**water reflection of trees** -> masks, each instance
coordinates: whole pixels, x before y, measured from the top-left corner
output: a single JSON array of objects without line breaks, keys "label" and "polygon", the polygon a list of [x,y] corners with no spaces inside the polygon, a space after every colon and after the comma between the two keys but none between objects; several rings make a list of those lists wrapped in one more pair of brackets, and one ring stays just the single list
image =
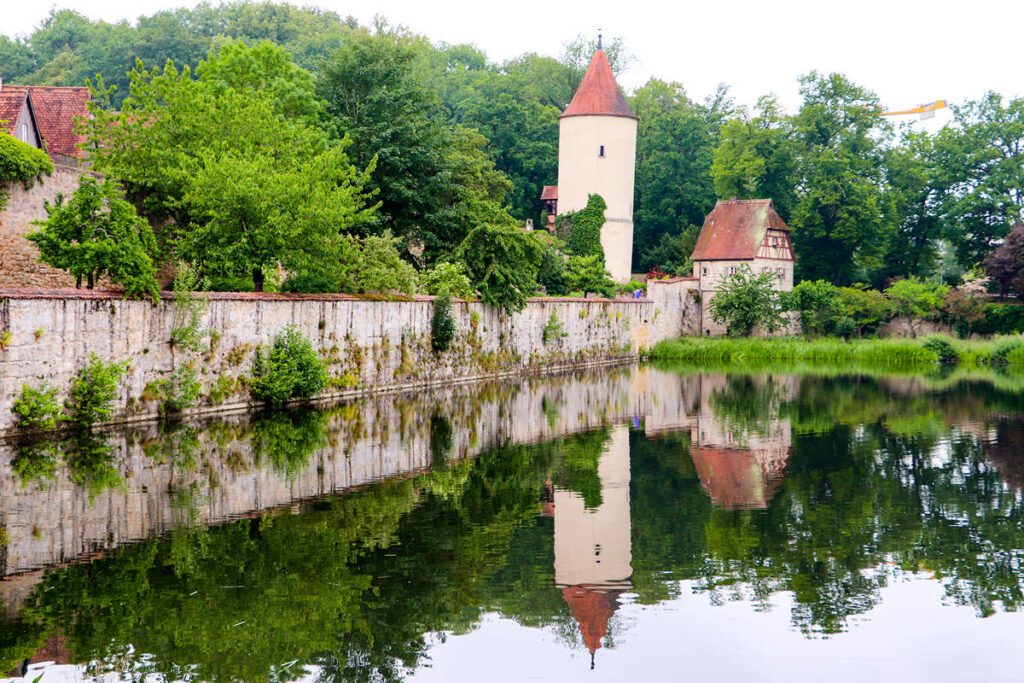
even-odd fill
[{"label": "water reflection of trees", "polygon": [[[294,679],[312,664],[324,680],[396,680],[422,661],[433,633],[466,633],[490,610],[528,626],[551,628],[570,641],[578,632],[553,576],[553,520],[540,516],[540,493],[549,478],[574,488],[585,498],[595,494],[590,476],[608,438],[603,430],[551,443],[495,449],[474,460],[452,459],[452,424],[436,415],[428,424],[435,468],[419,475],[213,528],[184,524],[167,539],[127,547],[93,562],[50,570],[26,603],[18,620],[0,630],[0,656],[9,663],[28,654],[59,630],[80,662],[127,663],[136,675],[153,673],[176,679]],[[714,410],[735,405],[749,426],[784,417],[793,423],[792,451],[785,477],[766,510],[715,510],[695,470],[687,431],[647,437],[637,430],[630,433],[633,588],[638,602],[651,605],[696,588],[713,601],[749,600],[755,609],[768,609],[781,590],[793,595],[792,622],[807,634],[834,634],[879,603],[888,582],[907,574],[931,575],[942,582],[951,600],[972,606],[980,616],[1021,605],[1024,504],[1017,480],[1024,429],[1013,409],[1020,397],[973,387],[956,395],[919,393],[878,380],[839,382],[823,378],[802,380],[798,391],[778,394],[767,415],[757,414],[739,399],[758,382],[730,381]],[[315,419],[293,415],[261,427],[262,458],[288,470],[324,436]]]}]

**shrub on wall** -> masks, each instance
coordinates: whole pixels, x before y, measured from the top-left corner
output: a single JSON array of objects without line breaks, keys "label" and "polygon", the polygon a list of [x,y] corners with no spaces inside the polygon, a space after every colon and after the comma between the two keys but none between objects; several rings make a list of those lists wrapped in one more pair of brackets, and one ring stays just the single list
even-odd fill
[{"label": "shrub on wall", "polygon": [[471,281],[479,292],[484,303],[507,312],[521,311],[525,306],[528,298],[536,291],[538,273],[543,255],[543,246],[539,238],[533,233],[527,233],[513,226],[482,224],[473,229],[459,247],[458,257],[467,267]]},{"label": "shrub on wall", "polygon": [[276,336],[269,350],[260,350],[255,356],[251,394],[256,398],[277,407],[292,398],[310,398],[325,387],[327,383],[326,363],[315,352],[309,340],[304,337],[294,325],[288,325]]},{"label": "shrub on wall", "polygon": [[432,269],[424,271],[420,277],[421,286],[426,293],[436,295],[448,294],[457,298],[466,299],[472,298],[476,295],[468,276],[464,265],[460,263],[439,262]]},{"label": "shrub on wall", "polygon": [[589,256],[571,256],[567,262],[564,277],[566,285],[571,292],[579,292],[585,294],[589,292],[596,293],[606,298],[615,298],[618,289],[605,268],[601,257],[594,255]]},{"label": "shrub on wall", "polygon": [[56,398],[56,387],[50,387],[45,383],[38,390],[23,384],[19,397],[15,399],[12,410],[19,418],[19,426],[28,429],[53,429],[62,418],[61,407]]},{"label": "shrub on wall", "polygon": [[454,339],[456,328],[455,321],[451,313],[451,300],[448,293],[444,292],[434,300],[434,311],[431,326],[432,349],[437,352],[448,351]]},{"label": "shrub on wall", "polygon": [[104,362],[94,353],[90,353],[87,364],[77,372],[71,383],[70,394],[65,404],[71,415],[71,420],[79,427],[88,428],[96,423],[108,419],[113,413],[114,408],[113,403],[117,396],[119,380],[127,368],[127,363]]}]

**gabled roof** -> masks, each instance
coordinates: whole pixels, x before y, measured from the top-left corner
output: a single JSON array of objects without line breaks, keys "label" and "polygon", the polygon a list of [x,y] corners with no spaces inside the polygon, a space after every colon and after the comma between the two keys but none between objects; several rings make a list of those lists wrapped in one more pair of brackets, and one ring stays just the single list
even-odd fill
[{"label": "gabled roof", "polygon": [[543,186],[542,194],[540,198],[542,201],[553,200],[557,200],[558,196],[558,186]]},{"label": "gabled roof", "polygon": [[767,476],[759,464],[754,451],[743,449],[727,449],[704,447],[693,447],[690,452],[701,483],[711,498],[713,505],[730,509],[766,509],[782,482],[781,476]]},{"label": "gabled roof", "polygon": [[26,104],[28,94],[26,89],[20,88],[16,88],[4,87],[0,89],[0,119],[8,123],[3,128],[8,134],[15,135],[15,128],[22,111]]},{"label": "gabled roof", "polygon": [[573,98],[561,117],[596,115],[601,115],[625,117],[636,119],[616,81],[604,50],[597,50]]},{"label": "gabled roof", "polygon": [[705,220],[692,256],[692,260],[737,260],[754,259],[763,242],[766,232],[769,228],[789,232],[789,228],[776,212],[770,199],[742,200],[719,200],[715,207]]},{"label": "gabled roof", "polygon": [[[83,87],[21,86],[4,84],[0,89],[0,102],[9,97],[20,97],[24,100],[26,94],[31,104],[40,136],[46,144],[46,151],[51,157],[56,154],[83,159],[86,152],[75,145],[85,140],[84,136],[75,133],[75,119],[81,117],[87,117],[89,113],[86,104],[90,98],[89,88]],[[0,118],[9,118],[0,113]]]}]

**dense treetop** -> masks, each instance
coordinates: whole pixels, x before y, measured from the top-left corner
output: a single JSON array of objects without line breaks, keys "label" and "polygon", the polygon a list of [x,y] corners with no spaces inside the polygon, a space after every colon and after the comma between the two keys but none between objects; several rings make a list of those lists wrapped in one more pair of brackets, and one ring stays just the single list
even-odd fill
[{"label": "dense treetop", "polygon": [[[28,37],[0,37],[0,59],[7,82],[60,85],[103,84],[107,110],[130,110],[173,60],[175,77],[205,83],[193,93],[198,101],[236,102],[271,110],[274,118],[323,141],[324,149],[342,148],[346,163],[367,177],[354,185],[369,212],[345,227],[359,237],[391,230],[405,258],[420,267],[452,259],[466,236],[479,226],[541,220],[540,190],[557,182],[558,117],[578,85],[595,45],[582,37],[563,47],[557,58],[529,53],[498,64],[475,46],[440,43],[381,21],[370,27],[332,12],[269,2],[234,2],[164,11],[130,22],[92,21],[74,10],[54,10]],[[639,117],[635,195],[634,269],[690,274],[689,255],[704,217],[719,197],[770,198],[791,227],[798,256],[798,280],[827,278],[839,286],[862,282],[881,288],[909,275],[956,282],[972,271],[980,273],[986,258],[1022,217],[1024,173],[1024,98],[1006,99],[995,93],[953,106],[953,121],[935,134],[913,131],[880,117],[877,95],[841,74],[815,72],[800,78],[802,106],[786,113],[770,93],[751,108],[736,105],[724,85],[702,100],[693,99],[682,84],[653,78],[630,94],[630,105]],[[151,218],[172,213],[179,229],[197,216],[178,179],[159,178],[164,196],[154,196],[155,178],[142,182],[112,163],[103,169],[125,184],[130,199]],[[237,141],[198,115],[187,135],[221,138],[220,146]],[[626,46],[614,40],[604,48],[617,74],[632,62]],[[151,150],[154,157],[182,155],[169,148]]]}]

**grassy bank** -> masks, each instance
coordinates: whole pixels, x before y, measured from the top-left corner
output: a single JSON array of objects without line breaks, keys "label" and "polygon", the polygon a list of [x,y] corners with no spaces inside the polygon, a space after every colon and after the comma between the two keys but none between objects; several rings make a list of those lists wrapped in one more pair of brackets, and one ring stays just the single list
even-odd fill
[{"label": "grassy bank", "polygon": [[806,363],[830,363],[901,366],[953,363],[1024,366],[1024,336],[997,337],[989,340],[958,340],[943,336],[930,336],[919,339],[870,339],[846,341],[835,338],[808,339],[797,337],[757,338],[723,338],[689,337],[659,342],[650,352],[651,359],[704,364],[737,363],[763,364],[767,362]]}]

